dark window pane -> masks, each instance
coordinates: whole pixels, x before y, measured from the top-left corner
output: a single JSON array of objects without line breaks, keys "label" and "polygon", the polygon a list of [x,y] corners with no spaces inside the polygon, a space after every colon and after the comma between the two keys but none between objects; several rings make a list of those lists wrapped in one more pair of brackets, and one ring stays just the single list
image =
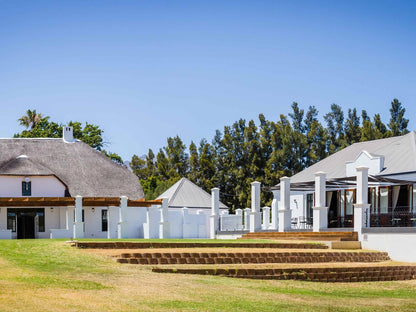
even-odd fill
[{"label": "dark window pane", "polygon": [[102,218],[102,230],[103,232],[108,231],[108,210],[101,210]]}]

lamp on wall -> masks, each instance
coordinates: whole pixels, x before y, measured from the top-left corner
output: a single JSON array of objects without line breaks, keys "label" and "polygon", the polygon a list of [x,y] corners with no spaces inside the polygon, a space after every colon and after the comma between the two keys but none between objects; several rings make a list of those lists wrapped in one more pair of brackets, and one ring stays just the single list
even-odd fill
[{"label": "lamp on wall", "polygon": [[54,208],[52,207],[50,209],[52,213],[54,210]]},{"label": "lamp on wall", "polygon": [[29,177],[25,177],[24,181],[27,183],[30,182],[30,178]]},{"label": "lamp on wall", "polygon": [[94,213],[95,212],[95,208],[93,206],[92,208],[92,212]]}]

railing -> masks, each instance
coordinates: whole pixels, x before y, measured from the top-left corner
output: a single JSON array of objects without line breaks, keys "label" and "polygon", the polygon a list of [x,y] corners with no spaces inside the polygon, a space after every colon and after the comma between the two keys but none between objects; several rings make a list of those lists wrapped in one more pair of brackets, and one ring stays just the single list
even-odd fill
[{"label": "railing", "polygon": [[220,215],[219,221],[220,223],[220,231],[237,231],[242,230],[244,229],[243,224],[243,220],[242,215]]},{"label": "railing", "polygon": [[397,207],[390,212],[384,213],[370,213],[370,227],[416,227],[416,212],[409,211],[409,207]]},{"label": "railing", "polygon": [[335,217],[329,218],[328,228],[344,228],[353,227],[353,216],[351,215],[347,215],[349,216]]}]

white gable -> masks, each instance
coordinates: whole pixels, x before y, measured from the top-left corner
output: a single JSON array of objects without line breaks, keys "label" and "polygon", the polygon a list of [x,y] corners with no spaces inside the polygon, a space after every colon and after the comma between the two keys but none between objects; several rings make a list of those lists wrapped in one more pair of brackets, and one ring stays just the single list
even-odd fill
[{"label": "white gable", "polygon": [[359,167],[364,166],[369,168],[369,175],[377,175],[383,170],[384,166],[384,157],[377,155],[373,155],[363,150],[354,161],[350,161],[346,162],[346,177],[356,176],[356,168]]}]

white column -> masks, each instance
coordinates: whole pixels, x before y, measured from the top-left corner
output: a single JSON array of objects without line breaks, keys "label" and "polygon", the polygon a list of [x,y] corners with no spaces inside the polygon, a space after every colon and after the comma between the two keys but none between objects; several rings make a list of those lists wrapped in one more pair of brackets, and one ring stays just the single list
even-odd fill
[{"label": "white column", "polygon": [[273,196],[274,198],[272,202],[271,209],[272,213],[271,211],[272,217],[271,224],[270,228],[277,231],[279,222],[278,213],[278,205],[280,198],[280,192],[278,191],[273,191]]},{"label": "white column", "polygon": [[280,180],[280,192],[281,206],[278,210],[279,218],[279,232],[284,232],[290,229],[291,229],[291,221],[290,198],[290,178],[286,177],[282,177]]},{"label": "white column", "polygon": [[125,196],[121,196],[120,199],[119,215],[118,230],[118,238],[120,239],[124,238],[128,238],[128,229],[127,212],[127,208],[128,198]]},{"label": "white column", "polygon": [[68,230],[73,229],[74,225],[74,211],[75,207],[73,206],[68,206],[66,210],[65,221],[65,228]]},{"label": "white column", "polygon": [[116,215],[115,215],[118,211],[117,212],[118,208],[119,207],[109,206],[107,210],[107,220],[108,224],[107,225],[107,238],[109,239],[113,239],[118,237],[118,222],[112,222],[116,220],[117,220]]},{"label": "white column", "polygon": [[216,238],[216,234],[219,229],[219,188],[215,188],[211,189],[211,206],[210,227],[210,239],[214,239]]},{"label": "white column", "polygon": [[250,223],[250,232],[255,232],[261,229],[261,225],[260,206],[260,189],[261,183],[256,181],[251,183],[251,202]]},{"label": "white column", "polygon": [[267,230],[269,229],[270,225],[270,207],[263,207],[263,216],[262,229]]},{"label": "white column", "polygon": [[159,233],[159,238],[161,239],[165,239],[170,238],[170,225],[168,221],[168,199],[166,198],[162,198],[162,204],[160,208],[159,207],[160,213]]},{"label": "white column", "polygon": [[370,204],[368,204],[368,167],[363,166],[356,168],[357,172],[357,183],[356,204],[354,204],[354,231],[358,233],[359,239],[361,239],[362,232],[362,228],[370,227]]},{"label": "white column", "polygon": [[326,207],[326,174],[323,172],[316,172],[315,175],[315,205],[313,208],[313,232],[319,232],[320,230],[328,228],[328,207]]},{"label": "white column", "polygon": [[75,221],[73,227],[73,236],[75,239],[84,237],[84,228],[83,230],[84,225],[82,221],[82,196],[76,196],[75,199]]},{"label": "white column", "polygon": [[244,230],[247,230],[247,232],[250,228],[249,223],[250,225],[250,215],[251,209],[249,208],[245,208],[244,211]]}]

